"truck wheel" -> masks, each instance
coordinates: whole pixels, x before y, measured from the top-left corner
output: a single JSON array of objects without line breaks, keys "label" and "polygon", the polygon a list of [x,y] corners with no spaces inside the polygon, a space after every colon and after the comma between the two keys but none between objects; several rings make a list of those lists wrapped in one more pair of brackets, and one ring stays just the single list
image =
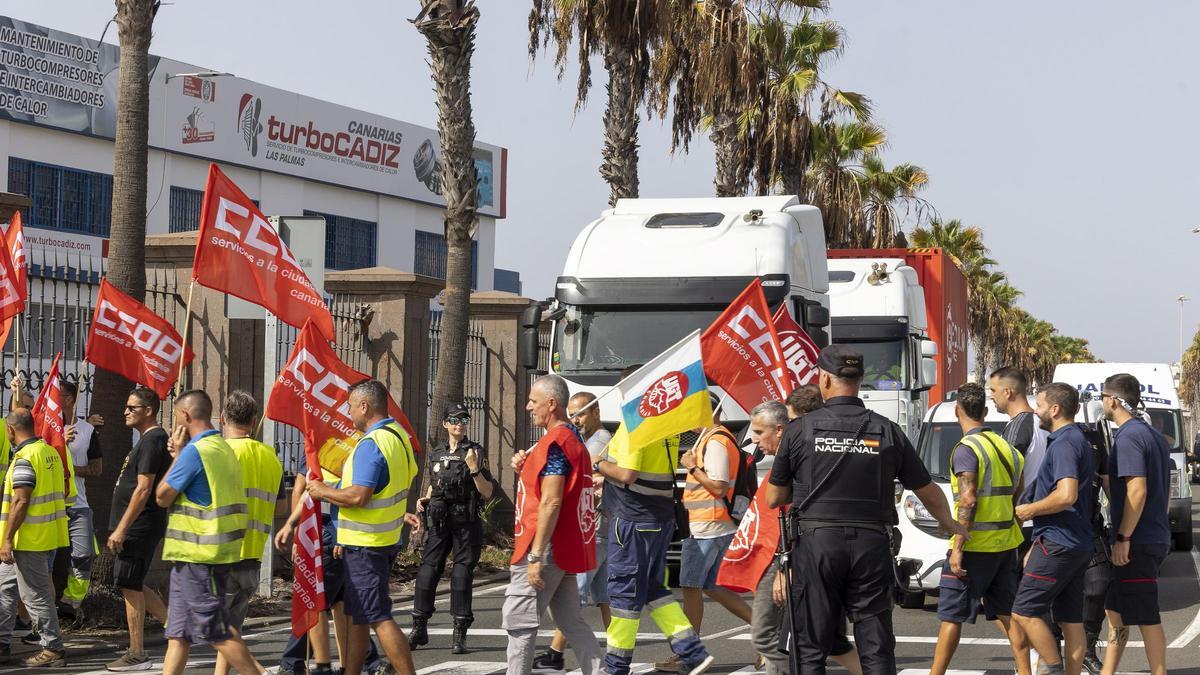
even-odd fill
[{"label": "truck wheel", "polygon": [[901,594],[901,599],[900,604],[902,608],[909,609],[923,609],[925,604],[925,594],[923,590],[916,590],[906,589]]},{"label": "truck wheel", "polygon": [[1190,551],[1193,547],[1193,534],[1190,528],[1185,532],[1175,533],[1173,536],[1173,548],[1177,551]]}]

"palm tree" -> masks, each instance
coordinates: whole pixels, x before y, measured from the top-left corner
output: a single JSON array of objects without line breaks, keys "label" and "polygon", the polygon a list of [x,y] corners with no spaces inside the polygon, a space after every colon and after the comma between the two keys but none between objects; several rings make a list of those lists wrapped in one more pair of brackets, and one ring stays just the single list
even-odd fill
[{"label": "palm tree", "polygon": [[438,349],[438,365],[428,426],[430,447],[442,441],[445,433],[440,421],[448,403],[461,401],[463,396],[471,278],[471,244],[477,225],[477,180],[473,157],[475,131],[470,93],[471,61],[479,12],[473,0],[422,0],[422,9],[413,22],[428,42],[429,63],[435,87],[438,110],[438,127],[442,158],[441,184],[447,205],[445,224],[447,247],[446,281],[441,336]]},{"label": "palm tree", "polygon": [[901,226],[903,218],[897,209],[897,204],[903,203],[914,210],[918,219],[929,204],[915,194],[928,184],[928,175],[921,167],[906,163],[897,165],[890,170],[885,168],[882,160],[876,154],[869,154],[863,157],[861,170],[858,175],[859,191],[863,199],[862,214],[872,249],[893,246],[902,235]]},{"label": "palm tree", "polygon": [[1180,383],[1179,390],[1181,401],[1186,402],[1195,416],[1200,408],[1200,331],[1198,331],[1181,358]]},{"label": "palm tree", "polygon": [[813,158],[808,173],[806,194],[809,202],[820,209],[824,223],[826,243],[829,248],[861,247],[868,244],[861,225],[865,199],[860,182],[860,167],[864,159],[879,151],[886,144],[886,134],[882,128],[870,122],[851,121],[830,123],[817,128],[813,133]]},{"label": "palm tree", "polygon": [[604,143],[600,173],[610,187],[610,205],[622,198],[637,197],[639,192],[638,167],[638,138],[639,108],[646,99],[649,82],[650,53],[674,27],[674,14],[679,4],[674,0],[534,0],[529,19],[529,51],[532,59],[553,40],[556,46],[554,59],[561,79],[568,59],[570,46],[575,41],[579,70],[576,87],[576,110],[584,105],[591,86],[590,56],[601,54],[608,77],[607,88],[608,99],[604,117]]},{"label": "palm tree", "polygon": [[[115,18],[121,50],[120,54],[111,210],[110,246],[106,274],[107,281],[139,301],[144,301],[146,290],[145,257],[149,104],[149,53],[154,19],[159,5],[158,0],[115,0]],[[112,394],[91,397],[91,413],[102,415],[109,423],[105,431],[103,475],[94,482],[106,485],[115,484],[131,440],[131,432],[119,421],[123,419],[124,393],[132,390],[133,384],[120,375],[97,368],[93,382],[94,391]],[[105,514],[111,507],[111,491],[92,489],[92,509]]]}]

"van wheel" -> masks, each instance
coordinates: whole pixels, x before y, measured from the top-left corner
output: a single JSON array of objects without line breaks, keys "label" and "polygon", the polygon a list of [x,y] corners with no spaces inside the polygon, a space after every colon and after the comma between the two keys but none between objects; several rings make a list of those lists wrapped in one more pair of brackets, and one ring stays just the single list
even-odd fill
[{"label": "van wheel", "polygon": [[902,608],[909,609],[923,609],[925,604],[925,594],[923,590],[913,590],[907,589],[901,592],[900,604]]},{"label": "van wheel", "polygon": [[1193,534],[1190,529],[1186,532],[1177,533],[1173,535],[1173,548],[1177,551],[1190,551],[1193,547]]}]

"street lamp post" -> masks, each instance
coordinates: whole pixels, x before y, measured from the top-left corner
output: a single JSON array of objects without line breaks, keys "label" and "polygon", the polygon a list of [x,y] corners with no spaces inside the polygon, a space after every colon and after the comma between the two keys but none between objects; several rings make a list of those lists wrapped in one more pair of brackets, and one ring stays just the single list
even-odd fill
[{"label": "street lamp post", "polygon": [[1182,366],[1184,350],[1184,303],[1190,300],[1189,298],[1181,294],[1176,299],[1179,305],[1179,363]]}]

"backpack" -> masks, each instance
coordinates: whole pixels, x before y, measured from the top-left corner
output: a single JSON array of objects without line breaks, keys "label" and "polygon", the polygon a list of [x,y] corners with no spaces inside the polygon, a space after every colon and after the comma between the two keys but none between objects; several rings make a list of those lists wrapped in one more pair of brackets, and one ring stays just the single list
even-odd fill
[{"label": "backpack", "polygon": [[734,481],[732,498],[727,497],[723,500],[729,514],[735,523],[738,523],[748,510],[758,487],[757,470],[754,455],[742,449],[733,435],[726,430],[720,429],[715,433],[724,435],[733,442],[738,449],[738,463],[736,477]]}]

